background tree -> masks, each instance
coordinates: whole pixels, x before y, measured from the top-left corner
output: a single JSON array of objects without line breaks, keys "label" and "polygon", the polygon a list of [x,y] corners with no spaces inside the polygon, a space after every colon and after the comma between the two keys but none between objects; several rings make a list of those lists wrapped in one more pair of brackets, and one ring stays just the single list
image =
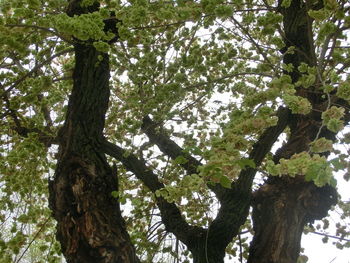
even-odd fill
[{"label": "background tree", "polygon": [[[349,201],[341,200],[337,193],[335,171],[344,170],[344,179],[349,180],[346,126],[349,120],[349,47],[350,7],[347,1],[324,0],[234,1],[209,0],[197,1],[103,1],[85,0],[77,1],[1,0],[1,7],[1,170],[1,212],[2,228],[0,255],[3,262],[60,262],[60,250],[68,262],[170,262],[172,257],[175,262],[224,262],[225,255],[237,257],[248,262],[297,262],[300,252],[300,242],[303,231],[314,231],[320,225],[313,222],[324,218],[322,228],[328,229],[327,212],[336,204],[344,221],[337,223],[338,247],[350,246],[347,218],[350,212]],[[251,244],[240,234],[247,231],[254,235]]]}]

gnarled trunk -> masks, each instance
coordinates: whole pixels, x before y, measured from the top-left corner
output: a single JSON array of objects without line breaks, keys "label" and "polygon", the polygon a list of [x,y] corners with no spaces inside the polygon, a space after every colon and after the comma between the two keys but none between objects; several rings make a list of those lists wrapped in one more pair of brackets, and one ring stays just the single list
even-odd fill
[{"label": "gnarled trunk", "polygon": [[218,249],[217,251],[215,246],[211,246],[210,242],[204,238],[201,240],[204,242],[198,242],[196,248],[191,250],[191,251],[193,258],[193,263],[224,263],[225,251],[221,246],[219,250]]},{"label": "gnarled trunk", "polygon": [[[307,223],[325,217],[332,205],[336,204],[337,196],[336,190],[328,185],[320,188],[315,186],[312,182],[306,182],[303,175],[299,175],[294,178],[285,175],[280,178],[272,177],[254,193],[253,204],[253,215],[254,237],[250,247],[248,263],[296,263],[299,255],[302,232]],[[282,1],[279,1],[279,11],[283,16],[284,37],[285,49],[281,51],[284,53],[283,63],[293,65],[293,71],[284,73],[289,75],[293,83],[297,82],[302,75],[298,68],[302,63],[312,66],[317,65],[313,43],[312,18],[308,16],[308,11],[312,8],[319,8],[318,4],[313,7],[308,1],[292,0],[289,7],[282,7]],[[296,95],[308,99],[314,109],[307,115],[292,114],[287,121],[290,128],[290,136],[287,143],[277,151],[274,160],[277,164],[281,158],[289,159],[294,154],[309,150],[310,144],[314,139],[323,137],[334,141],[336,135],[322,126],[321,112],[326,110],[327,102],[320,92],[310,92],[318,89],[318,85],[321,80],[317,79],[314,87],[310,87],[307,93],[304,87],[296,86]],[[296,52],[285,53],[289,47],[294,47]]]},{"label": "gnarled trunk", "polygon": [[316,187],[313,183],[305,183],[302,178],[287,181],[283,179],[277,179],[271,184],[266,184],[255,193],[253,205],[253,209],[254,239],[250,247],[248,263],[292,263],[297,261],[300,251],[300,243],[303,230],[306,224],[314,220],[323,218],[327,213],[331,206],[335,204],[337,195],[335,189],[329,186],[325,186],[321,188]]},{"label": "gnarled trunk", "polygon": [[100,53],[89,43],[75,44],[75,58],[76,62],[73,76],[74,82],[72,93],[69,100],[68,110],[65,123],[59,135],[60,143],[57,166],[54,179],[50,184],[50,206],[57,221],[57,238],[61,244],[63,253],[69,263],[124,263],[139,262],[136,256],[125,226],[120,210],[118,200],[111,195],[112,191],[117,191],[117,178],[116,171],[112,171],[100,146],[103,139],[103,133],[105,114],[108,106],[109,94],[109,58],[107,54]]}]

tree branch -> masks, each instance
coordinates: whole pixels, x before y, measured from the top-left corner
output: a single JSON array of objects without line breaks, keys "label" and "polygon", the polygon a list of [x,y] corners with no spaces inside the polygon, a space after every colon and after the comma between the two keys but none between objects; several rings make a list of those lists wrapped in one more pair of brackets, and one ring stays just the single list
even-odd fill
[{"label": "tree branch", "polygon": [[[251,187],[257,170],[252,168],[246,168],[240,172],[239,179],[232,184],[232,189],[228,189],[222,197],[221,200],[221,206],[215,219],[210,226],[210,238],[212,238],[226,247],[229,242],[231,242],[232,238],[238,234],[240,226],[244,223],[248,215],[251,199]],[[255,163],[256,167],[260,166],[264,158],[285,128],[286,128],[290,114],[290,110],[286,108],[280,107],[277,112],[278,120],[277,125],[266,129],[259,139],[254,145],[249,157]]]},{"label": "tree branch", "polygon": [[[175,204],[167,202],[164,198],[155,196],[159,210],[161,214],[162,220],[165,226],[166,230],[172,233],[180,240],[189,247],[192,247],[197,236],[206,231],[199,227],[189,225],[181,214],[181,212]],[[101,146],[104,152],[109,155],[120,161],[127,170],[131,172],[149,188],[154,193],[158,190],[165,187],[163,183],[159,182],[157,175],[152,172],[148,167],[133,154],[126,153],[126,151],[120,147],[106,140],[103,141]]]},{"label": "tree branch", "polygon": [[310,233],[326,237],[339,240],[341,241],[350,242],[350,239],[340,237],[333,235],[328,234],[315,231],[311,231],[308,233]]},{"label": "tree branch", "polygon": [[64,41],[70,44],[72,44],[74,43],[67,38],[60,34],[56,31],[53,29],[48,28],[36,25],[18,24],[7,24],[4,26],[11,28],[17,28],[15,27],[24,28],[29,28],[36,29],[50,33],[55,36],[59,37],[60,38]]},{"label": "tree branch", "polygon": [[[254,145],[252,150],[249,156],[249,159],[252,159],[257,167],[259,167],[266,155],[269,151],[280,135],[288,125],[290,116],[291,116],[291,112],[288,108],[280,107],[277,112],[278,121],[276,126],[270,127],[263,133],[259,139]],[[257,170],[250,168],[241,171],[239,178],[235,184],[239,189],[245,189],[250,191],[251,187],[256,171]]]},{"label": "tree branch", "polygon": [[[18,134],[23,137],[28,137],[29,132],[30,133],[34,133],[38,134],[39,138],[39,141],[45,145],[46,147],[50,147],[53,144],[58,144],[58,141],[56,137],[48,134],[44,131],[37,128],[28,128],[23,126],[18,115],[16,111],[11,108],[9,97],[7,92],[3,92],[2,97],[7,109],[6,113],[0,116],[2,118],[6,116],[10,116],[14,123],[14,127],[10,127]],[[2,84],[0,82],[0,87],[3,91],[4,88]],[[50,128],[49,125],[48,128]]]},{"label": "tree branch", "polygon": [[143,122],[141,128],[143,132],[147,135],[151,143],[155,143],[162,152],[170,157],[174,160],[179,156],[183,156],[188,162],[180,164],[187,172],[189,174],[193,174],[198,173],[198,167],[202,165],[198,160],[185,151],[167,136],[162,129],[161,127],[159,131],[156,131],[157,123],[154,122],[147,116],[143,118]]},{"label": "tree branch", "polygon": [[[241,171],[237,181],[232,184],[232,189],[223,188],[221,185],[217,184],[215,186],[207,185],[217,196],[221,204],[218,215],[209,228],[209,239],[213,239],[217,245],[221,244],[224,248],[239,231],[239,227],[244,223],[248,214],[250,203],[251,188],[254,177],[256,173],[256,169],[250,168]],[[183,149],[174,142],[160,130],[159,132],[154,129],[158,125],[152,121],[149,117],[145,117],[143,121],[142,129],[149,138],[151,142],[154,142],[160,149],[164,153],[174,159],[179,156],[183,156],[189,161],[182,165],[189,173],[196,172],[201,163],[193,157],[187,153],[184,153]],[[280,107],[277,113],[278,119],[277,125],[269,128],[264,132],[258,141],[254,145],[249,157],[254,161],[257,167],[259,166],[279,136],[287,126],[290,110],[286,108]]]},{"label": "tree branch", "polygon": [[39,69],[43,66],[49,63],[55,58],[60,56],[74,51],[74,48],[70,48],[63,50],[53,55],[49,58],[40,63],[31,70],[18,79],[7,89],[1,94],[1,97],[5,96],[4,95],[12,90],[25,80],[26,78],[31,76],[33,74]]},{"label": "tree branch", "polygon": [[[188,161],[179,165],[186,170],[188,174],[194,174],[198,173],[198,168],[203,164],[195,158],[185,151],[177,144],[167,136],[161,126],[159,131],[155,130],[158,124],[153,121],[147,116],[145,116],[141,128],[143,132],[147,135],[150,141],[158,146],[158,147],[164,154],[168,155],[171,159],[175,160],[177,157],[182,156]],[[222,197],[230,192],[230,189],[225,188],[220,184],[214,184],[216,185],[211,184],[207,184],[208,188],[214,192],[219,201],[221,201]]]}]

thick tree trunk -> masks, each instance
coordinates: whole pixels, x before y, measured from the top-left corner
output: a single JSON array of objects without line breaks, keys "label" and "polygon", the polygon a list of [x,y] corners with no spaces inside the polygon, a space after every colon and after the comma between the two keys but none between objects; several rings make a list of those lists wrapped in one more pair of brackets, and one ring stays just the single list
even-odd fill
[{"label": "thick tree trunk", "polygon": [[224,263],[225,250],[219,249],[221,250],[215,250],[215,247],[210,247],[210,246],[209,242],[205,242],[205,238],[202,243],[198,243],[198,248],[191,250],[191,251],[193,258],[193,263]]},{"label": "thick tree trunk", "polygon": [[69,100],[68,110],[65,124],[59,135],[60,139],[60,145],[56,170],[54,180],[50,182],[50,206],[57,221],[57,238],[61,244],[63,253],[69,263],[118,263],[139,262],[136,256],[125,226],[120,210],[118,200],[111,195],[112,191],[117,191],[117,178],[116,171],[112,171],[106,160],[105,156],[100,147],[103,137],[104,120],[109,98],[109,56],[98,52],[89,44],[75,44],[75,55],[76,63],[73,76],[74,82],[72,93]]},{"label": "thick tree trunk", "polygon": [[334,188],[327,186],[320,188],[316,187],[313,183],[306,183],[302,177],[297,179],[292,179],[288,181],[281,179],[277,179],[271,184],[266,184],[255,193],[253,209],[254,239],[251,245],[248,263],[292,263],[297,262],[300,250],[300,243],[303,230],[307,223],[317,219],[320,219],[327,215],[329,208],[336,203],[337,194]]},{"label": "thick tree trunk", "polygon": [[[253,195],[253,215],[254,237],[250,247],[248,263],[296,263],[299,254],[302,232],[306,224],[315,220],[324,218],[331,206],[336,204],[337,198],[337,193],[335,189],[328,185],[320,188],[311,182],[306,182],[303,175],[299,175],[295,177],[291,177],[285,175],[281,177],[270,177],[264,185],[257,191]],[[314,140],[320,128],[321,118],[319,113],[315,114],[311,114],[304,116],[296,115],[292,115],[289,121],[289,125],[291,129],[291,134],[287,143],[277,151],[274,160],[277,164],[281,158],[289,159],[293,154],[308,151],[310,142]],[[318,136],[332,140],[335,140],[335,134],[323,128]]]},{"label": "thick tree trunk", "polygon": [[[248,263],[293,263],[297,262],[300,250],[300,243],[303,230],[306,224],[315,220],[324,218],[331,206],[336,204],[337,198],[337,193],[335,189],[328,185],[321,187],[317,187],[314,183],[305,181],[304,175],[299,175],[295,177],[291,177],[285,175],[281,177],[270,177],[264,185],[257,191],[253,195],[253,215],[254,237],[250,247]],[[287,143],[277,151],[274,160],[277,164],[281,158],[289,159],[293,154],[308,151],[310,142],[314,140],[320,128],[321,118],[319,113],[315,114],[311,114],[304,116],[296,115],[292,115],[289,121],[289,125],[291,129],[291,134]],[[318,136],[332,140],[335,140],[335,134],[323,128]]]},{"label": "thick tree trunk", "polygon": [[[253,206],[254,237],[250,247],[248,263],[296,263],[299,255],[302,232],[307,223],[325,217],[331,206],[336,204],[337,196],[336,190],[328,185],[321,188],[317,187],[311,182],[305,182],[303,174],[292,178],[287,175],[279,178],[271,177],[259,190],[254,193]],[[285,53],[283,62],[294,66],[293,71],[284,73],[289,75],[294,83],[303,75],[298,71],[298,67],[302,62],[314,67],[317,63],[314,52],[312,26],[312,20],[308,15],[309,5],[308,1],[292,0],[289,8],[278,7],[283,17],[285,51],[289,47],[294,46],[296,50],[294,53]],[[277,164],[281,158],[289,159],[293,154],[309,150],[310,144],[317,136],[335,140],[335,134],[321,127],[322,122],[320,113],[326,109],[326,102],[320,93],[305,92],[304,87],[296,87],[296,94],[309,100],[314,110],[309,115],[302,115],[292,114],[288,121],[291,133],[287,143],[277,151],[274,160]],[[309,92],[318,87],[317,82],[314,87],[310,87]],[[279,1],[280,6],[283,1]]]}]

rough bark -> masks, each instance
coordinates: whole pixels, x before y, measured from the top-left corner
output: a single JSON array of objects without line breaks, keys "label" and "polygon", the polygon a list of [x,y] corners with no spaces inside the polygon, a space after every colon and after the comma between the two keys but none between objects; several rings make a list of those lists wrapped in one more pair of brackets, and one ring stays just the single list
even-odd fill
[{"label": "rough bark", "polygon": [[[307,223],[325,217],[331,206],[336,204],[338,194],[332,186],[317,187],[311,182],[305,182],[303,175],[299,175],[294,178],[285,175],[280,178],[270,177],[259,190],[254,193],[253,204],[253,213],[254,237],[249,250],[249,263],[296,263],[300,252],[300,243],[303,229]],[[289,159],[293,154],[309,150],[309,145],[317,136],[335,140],[335,134],[321,127],[322,122],[320,112],[326,110],[326,98],[316,91],[319,85],[318,79],[314,86],[307,90],[302,87],[296,87],[297,95],[308,99],[311,103],[314,110],[308,115],[293,114],[289,117],[288,122],[291,132],[288,142],[277,151],[274,160],[277,164],[281,158]],[[314,53],[312,29],[312,20],[307,13],[310,7],[304,1],[292,0],[290,7],[278,9],[284,17],[283,21],[285,34],[284,39],[286,46],[284,52],[291,46],[295,46],[296,52],[284,55],[284,63],[295,66],[292,72],[284,73],[290,75],[293,82],[297,82],[301,74],[298,70],[298,66],[303,62],[311,66],[317,65]]]},{"label": "rough bark", "polygon": [[[61,244],[63,253],[68,263],[130,263],[139,262],[136,256],[122,217],[118,201],[111,193],[118,190],[116,169],[111,169],[101,148],[101,144],[103,140],[103,130],[105,122],[105,114],[108,107],[109,95],[109,58],[107,54],[99,52],[91,45],[91,41],[81,42],[74,43],[75,59],[75,67],[73,75],[74,84],[69,101],[65,123],[59,134],[59,147],[58,160],[54,178],[49,184],[50,200],[50,207],[57,222],[57,238]],[[80,1],[71,1],[70,7],[79,5]],[[70,15],[83,13],[84,10],[72,8],[78,12]],[[94,6],[92,12],[98,7]]]},{"label": "rough bark", "polygon": [[[197,229],[191,232],[186,228],[182,227],[181,230],[186,230],[186,233],[191,233],[192,237],[189,242],[184,242],[192,253],[195,263],[212,263],[223,262],[227,245],[232,241],[232,238],[238,234],[240,228],[246,220],[251,202],[251,188],[256,169],[246,169],[241,172],[238,181],[232,184],[232,189],[225,188],[218,184],[213,186],[209,186],[211,190],[215,193],[221,205],[217,216],[207,229]],[[144,118],[142,128],[149,138],[151,142],[155,143],[163,153],[175,159],[179,156],[183,156],[189,161],[181,166],[190,174],[196,172],[201,163],[187,153],[166,135],[165,131],[150,119],[151,118]],[[253,160],[258,167],[283,130],[285,129],[290,111],[281,107],[277,113],[279,120],[276,126],[268,128],[261,136],[251,152],[249,158]],[[147,177],[138,176],[141,172],[135,173],[136,169],[130,167],[130,163],[136,164],[136,161],[126,162],[123,158],[122,151],[118,154],[111,155],[123,162],[124,166],[135,174],[141,180],[147,185],[149,180],[155,176],[148,173]],[[182,241],[182,232],[176,232],[170,227],[167,229],[173,233]],[[162,213],[163,222],[167,222],[164,218],[164,213]]]},{"label": "rough bark", "polygon": [[[112,191],[117,191],[117,178],[116,171],[112,171],[100,146],[103,136],[105,113],[108,107],[109,89],[109,74],[108,55],[99,53],[91,46],[87,44],[75,44],[75,55],[76,63],[73,77],[74,81],[73,89],[69,101],[67,116],[64,126],[60,133],[60,146],[57,166],[54,179],[50,184],[50,205],[57,223],[57,237],[61,244],[63,253],[68,261],[73,263],[84,262],[109,262],[138,262],[125,227],[121,214],[118,201],[111,196]],[[99,61],[97,56],[102,56],[103,60]]]},{"label": "rough bark", "polygon": [[[162,222],[165,226],[166,230],[172,233],[182,242],[189,247],[191,247],[194,241],[204,231],[201,227],[192,226],[188,224],[175,203],[169,203],[164,198],[155,196],[162,218]],[[158,180],[158,176],[150,169],[146,166],[144,162],[138,159],[135,155],[128,153],[128,154],[120,147],[109,142],[105,141],[103,144],[103,148],[106,153],[120,161],[126,169],[133,173],[147,187],[154,193],[158,190],[163,188],[166,186]]]},{"label": "rough bark", "polygon": [[301,177],[300,180],[292,180],[288,183],[281,180],[272,184],[266,184],[255,193],[253,209],[254,239],[250,247],[250,252],[249,263],[288,263],[297,262],[300,251],[301,236],[305,226],[308,222],[325,217],[330,207],[336,203],[337,194],[334,188],[329,186],[318,188],[314,184],[304,182]]},{"label": "rough bark", "polygon": [[[311,182],[306,182],[303,175],[299,175],[294,178],[285,175],[281,177],[270,177],[260,189],[253,194],[253,213],[254,237],[250,247],[249,259],[248,263],[291,263],[296,262],[300,251],[300,243],[303,230],[306,224],[325,217],[331,206],[336,204],[337,200],[337,194],[336,189],[328,185],[321,187],[317,187]],[[289,121],[289,125],[291,129],[291,135],[287,143],[277,151],[274,160],[277,164],[281,158],[289,159],[293,154],[304,151],[308,151],[310,142],[314,140],[320,128],[321,118],[319,115],[311,114],[306,116],[292,115]],[[334,140],[336,135],[326,129],[322,129],[319,136]]]},{"label": "rough bark", "polygon": [[[218,239],[218,233],[212,228],[208,230],[197,226],[193,226],[187,223],[176,204],[167,202],[164,198],[155,196],[156,201],[166,230],[174,234],[181,242],[185,244],[192,254],[194,263],[219,263],[223,261],[227,244]],[[120,161],[124,166],[124,167],[131,172],[150,189],[153,193],[157,190],[164,188],[164,184],[160,182],[157,175],[153,173],[153,171],[146,166],[144,162],[140,160],[134,155],[130,153],[126,155],[124,150],[118,146],[106,141],[103,144],[103,148],[106,153]],[[167,139],[170,146],[171,141]]]},{"label": "rough bark", "polygon": [[[117,199],[112,197],[111,192],[117,190],[117,178],[116,171],[112,171],[100,146],[103,136],[105,113],[108,107],[109,89],[109,74],[108,55],[99,53],[91,46],[87,44],[75,44],[75,55],[76,63],[73,77],[74,81],[72,93],[70,98],[66,120],[63,128],[60,133],[60,145],[58,162],[54,179],[50,185],[50,205],[57,223],[57,237],[61,244],[63,252],[68,262],[138,262],[123,221]],[[103,57],[102,61],[97,60],[99,55]]]}]

